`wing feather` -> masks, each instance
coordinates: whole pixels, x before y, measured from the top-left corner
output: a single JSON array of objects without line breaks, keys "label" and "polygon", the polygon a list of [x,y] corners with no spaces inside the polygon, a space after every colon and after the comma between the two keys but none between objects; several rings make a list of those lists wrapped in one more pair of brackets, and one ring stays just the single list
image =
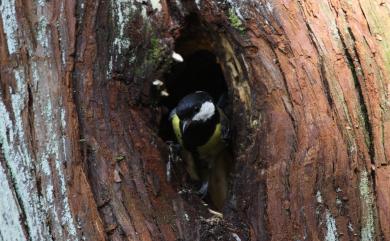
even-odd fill
[{"label": "wing feather", "polygon": [[222,110],[219,108],[218,107],[220,115],[221,130],[221,134],[222,140],[227,143],[229,143],[230,139],[230,125],[229,120]]}]

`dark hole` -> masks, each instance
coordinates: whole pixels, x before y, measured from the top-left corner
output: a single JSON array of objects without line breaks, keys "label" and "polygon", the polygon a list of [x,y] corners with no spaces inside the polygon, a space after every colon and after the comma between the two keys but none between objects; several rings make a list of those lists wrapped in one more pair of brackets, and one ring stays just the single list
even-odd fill
[{"label": "dark hole", "polygon": [[178,103],[178,101],[186,95],[198,90],[207,91],[214,99],[217,102],[220,96],[227,91],[226,85],[222,71],[219,65],[216,61],[215,55],[206,50],[199,50],[185,58],[184,62],[175,64],[172,68],[170,73],[167,73],[165,77],[165,83],[170,96],[161,103],[171,109]]},{"label": "dark hole", "polygon": [[213,98],[215,103],[218,103],[222,95],[227,95],[227,86],[220,66],[217,62],[216,56],[208,50],[197,50],[191,54],[183,57],[185,62],[180,63],[176,63],[171,67],[170,71],[165,74],[164,81],[169,96],[162,99],[161,103],[168,111],[164,116],[160,128],[160,136],[165,140],[174,140],[173,134],[170,125],[168,121],[169,111],[172,110],[183,97],[189,94],[199,90],[208,92]]}]

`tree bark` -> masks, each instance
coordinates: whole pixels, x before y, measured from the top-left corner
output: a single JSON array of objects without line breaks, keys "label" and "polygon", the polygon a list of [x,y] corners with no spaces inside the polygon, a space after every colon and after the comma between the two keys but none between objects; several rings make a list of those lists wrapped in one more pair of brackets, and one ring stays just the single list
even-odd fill
[{"label": "tree bark", "polygon": [[[0,240],[193,240],[390,240],[390,146],[390,101],[390,2],[379,0],[361,0],[295,1],[279,0],[237,1],[188,0],[52,1],[2,0],[0,7]],[[180,192],[183,187],[180,179],[167,182],[166,163],[171,152],[159,134],[160,122],[166,112],[153,95],[153,80],[163,78],[172,65],[171,53],[175,49],[185,57],[196,49],[209,49],[217,58],[227,83],[232,109],[234,168],[231,178],[229,196],[223,211],[223,220],[214,216],[196,195]]]}]

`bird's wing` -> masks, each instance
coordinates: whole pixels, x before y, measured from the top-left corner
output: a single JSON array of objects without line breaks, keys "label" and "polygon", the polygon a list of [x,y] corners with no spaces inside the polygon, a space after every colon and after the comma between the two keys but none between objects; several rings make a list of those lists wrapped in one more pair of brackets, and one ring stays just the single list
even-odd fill
[{"label": "bird's wing", "polygon": [[223,141],[227,143],[229,143],[230,139],[230,125],[229,120],[222,110],[219,107],[218,109],[220,114],[221,132],[221,136]]},{"label": "bird's wing", "polygon": [[228,120],[227,115],[231,116],[231,109],[229,105],[228,97],[228,93],[226,92],[219,97],[218,103],[217,101],[217,106],[219,110],[220,114],[220,120],[222,128],[222,140],[227,143],[231,142],[230,141],[231,134],[229,118]]}]

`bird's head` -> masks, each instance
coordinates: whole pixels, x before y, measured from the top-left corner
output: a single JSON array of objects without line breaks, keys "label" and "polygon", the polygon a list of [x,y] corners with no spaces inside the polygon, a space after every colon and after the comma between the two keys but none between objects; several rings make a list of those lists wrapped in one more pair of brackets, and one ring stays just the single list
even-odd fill
[{"label": "bird's head", "polygon": [[192,125],[197,124],[201,124],[206,122],[212,119],[216,115],[217,111],[216,106],[214,105],[212,97],[206,92],[202,91],[198,91],[184,97],[178,104],[176,108],[176,112],[182,124],[181,127],[183,133]]}]

